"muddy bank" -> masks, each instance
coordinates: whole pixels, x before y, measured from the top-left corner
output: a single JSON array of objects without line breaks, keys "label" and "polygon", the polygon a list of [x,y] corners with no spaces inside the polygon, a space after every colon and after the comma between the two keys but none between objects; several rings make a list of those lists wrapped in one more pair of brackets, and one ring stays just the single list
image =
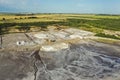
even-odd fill
[{"label": "muddy bank", "polygon": [[103,43],[93,42],[94,41],[86,43],[78,44],[70,44],[70,46],[68,49],[58,50],[60,51],[48,52],[39,51],[37,52],[38,54],[37,55],[33,55],[31,56],[32,51],[24,52],[21,51],[17,52],[1,51],[0,54],[0,80],[102,80],[110,78],[108,79],[111,80],[119,80],[120,70],[120,48],[119,46],[111,45]]}]

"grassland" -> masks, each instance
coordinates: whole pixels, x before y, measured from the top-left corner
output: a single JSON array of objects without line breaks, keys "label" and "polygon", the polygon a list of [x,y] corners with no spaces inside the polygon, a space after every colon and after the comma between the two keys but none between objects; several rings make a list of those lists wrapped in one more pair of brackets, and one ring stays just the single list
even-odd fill
[{"label": "grassland", "polygon": [[[102,15],[86,14],[0,14],[0,34],[8,33],[13,32],[18,32],[22,30],[23,28],[23,30],[27,29],[29,32],[30,28],[37,28],[44,29],[48,26],[51,25],[64,26],[77,28],[89,31],[96,33],[96,36],[111,38],[120,40],[118,39],[120,39],[120,15]],[[107,30],[107,34],[106,32]]]}]

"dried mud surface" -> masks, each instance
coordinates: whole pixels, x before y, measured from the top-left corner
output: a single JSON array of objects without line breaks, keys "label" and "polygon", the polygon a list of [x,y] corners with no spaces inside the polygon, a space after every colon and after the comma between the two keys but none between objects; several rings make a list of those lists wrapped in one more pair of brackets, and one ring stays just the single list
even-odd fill
[{"label": "dried mud surface", "polygon": [[31,56],[32,51],[27,51],[25,52],[21,51],[17,52],[11,51],[5,51],[7,50],[0,51],[0,80],[120,80],[120,76],[119,78],[120,72],[120,46],[111,44],[100,43],[92,41],[91,42],[79,44],[71,44],[69,49],[60,50],[55,52],[44,52],[35,50],[35,53],[39,53],[40,54],[32,55]]}]

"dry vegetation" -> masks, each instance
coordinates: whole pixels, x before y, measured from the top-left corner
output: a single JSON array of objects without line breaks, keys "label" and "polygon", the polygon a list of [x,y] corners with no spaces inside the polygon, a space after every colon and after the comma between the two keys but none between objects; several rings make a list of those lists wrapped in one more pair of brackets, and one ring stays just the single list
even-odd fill
[{"label": "dry vegetation", "polygon": [[[27,29],[29,29],[26,31],[30,31],[41,30],[39,29],[45,30],[47,26],[51,25],[55,25],[56,26],[57,24],[58,28],[60,26],[67,26],[81,29],[89,31],[96,33],[96,36],[105,37],[109,38],[120,39],[120,33],[116,33],[120,31],[120,16],[118,15],[101,15],[85,14],[0,14],[0,26],[1,34],[3,33],[7,33],[24,32],[26,28]],[[114,33],[114,34],[109,34],[112,30],[112,33]],[[107,34],[106,32],[107,30]]]}]

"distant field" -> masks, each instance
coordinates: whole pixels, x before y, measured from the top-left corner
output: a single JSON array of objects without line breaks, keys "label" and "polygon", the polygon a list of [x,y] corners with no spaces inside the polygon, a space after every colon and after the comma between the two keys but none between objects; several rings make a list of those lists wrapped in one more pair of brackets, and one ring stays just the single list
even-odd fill
[{"label": "distant field", "polygon": [[[112,38],[116,39],[120,39],[120,15],[102,15],[86,14],[0,14],[0,29],[3,30],[4,33],[8,33],[12,30],[13,31],[17,31],[15,30],[17,26],[17,30],[18,29],[19,29],[18,27],[22,27],[22,28],[27,26],[28,27],[30,28],[34,26],[34,27],[39,28],[45,28],[50,25],[54,25],[65,26],[71,27],[78,28],[89,31],[96,33],[97,36]],[[107,29],[107,33],[105,32]]]}]

